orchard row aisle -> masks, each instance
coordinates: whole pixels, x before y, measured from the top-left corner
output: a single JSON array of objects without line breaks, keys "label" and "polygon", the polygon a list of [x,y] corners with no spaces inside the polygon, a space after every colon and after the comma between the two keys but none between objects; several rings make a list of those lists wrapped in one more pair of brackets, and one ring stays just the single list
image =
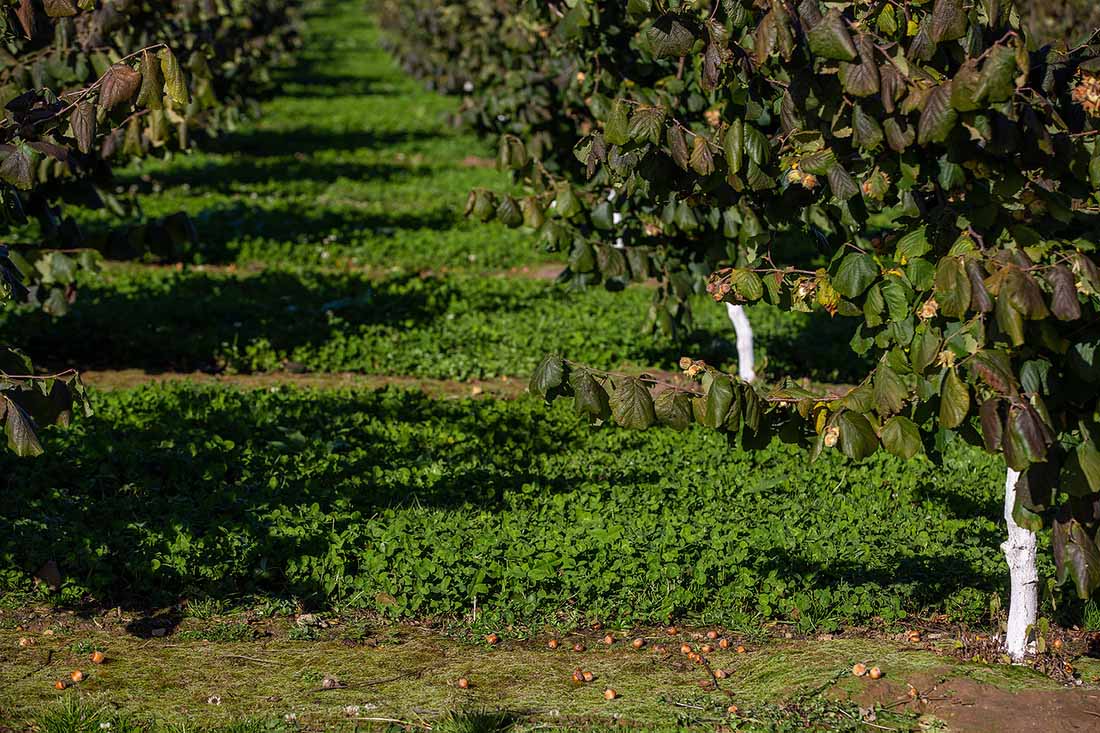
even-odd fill
[{"label": "orchard row aisle", "polygon": [[[566,403],[548,407],[525,391],[526,382],[545,352],[556,351],[600,368],[671,373],[685,352],[728,367],[737,355],[726,314],[703,293],[694,300],[695,330],[681,343],[642,332],[652,286],[573,293],[550,282],[561,257],[543,252],[530,232],[466,220],[462,211],[469,189],[509,187],[490,143],[447,123],[460,100],[426,91],[388,56],[373,17],[361,0],[311,3],[302,47],[253,121],[193,154],[131,165],[117,176],[149,219],[185,210],[196,224],[197,243],[166,255],[151,241],[145,262],[115,261],[82,280],[71,314],[59,319],[29,309],[0,311],[0,328],[44,368],[86,370],[96,414],[44,432],[46,454],[31,461],[0,453],[0,731],[266,731],[646,729],[794,730],[813,720],[828,730],[916,730],[947,721],[962,726],[1042,721],[1054,708],[1068,725],[1093,723],[1100,665],[1085,654],[1092,626],[1066,636],[1065,660],[1076,672],[1004,666],[992,641],[1006,578],[997,511],[1004,468],[1000,459],[954,444],[941,467],[879,453],[857,465],[833,450],[811,466],[804,451],[777,441],[751,452],[712,430],[630,432],[592,427]],[[769,379],[845,385],[864,367],[848,351],[851,326],[818,313],[785,313],[764,305],[751,307],[762,373]],[[81,225],[103,237],[120,223],[105,213],[83,213]],[[850,674],[855,663],[880,666],[881,681]],[[688,661],[680,645],[708,654],[707,665]],[[1044,547],[1042,573],[1053,573]]]}]

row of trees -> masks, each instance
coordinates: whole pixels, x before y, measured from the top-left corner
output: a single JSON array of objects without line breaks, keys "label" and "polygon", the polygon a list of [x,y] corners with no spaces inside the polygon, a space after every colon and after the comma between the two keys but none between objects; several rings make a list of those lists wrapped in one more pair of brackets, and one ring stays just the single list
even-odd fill
[{"label": "row of trees", "polygon": [[[1010,0],[820,3],[816,0],[665,0],[535,2],[494,0],[461,4],[420,0],[384,6],[386,22],[403,33],[397,49],[409,66],[466,92],[464,105],[484,129],[501,135],[499,163],[514,174],[522,194],[474,191],[467,208],[472,216],[531,228],[546,246],[567,253],[569,277],[619,288],[632,279],[659,278],[653,318],[673,331],[686,320],[686,296],[701,288],[729,306],[764,301],[792,310],[818,310],[860,322],[851,346],[874,364],[864,380],[844,395],[820,394],[789,384],[766,390],[689,358],[682,366],[697,386],[685,389],[595,371],[551,354],[532,379],[532,389],[549,400],[565,395],[594,422],[633,427],[701,425],[733,434],[746,446],[774,436],[807,443],[813,455],[836,449],[857,461],[882,448],[903,458],[936,457],[950,440],[973,442],[1005,457],[1005,556],[1011,571],[1011,602],[1005,645],[1014,660],[1027,654],[1037,612],[1036,531],[1050,529],[1059,581],[1072,581],[1083,599],[1100,586],[1100,453],[1097,449],[1100,370],[1100,272],[1095,251],[1100,209],[1100,78],[1088,70],[1100,50],[1096,32],[1066,43],[1032,34],[1069,27],[1090,10],[1074,2],[1043,6],[1048,16],[1023,15]],[[498,63],[501,45],[527,54],[515,68]],[[532,95],[538,114],[525,114],[524,88]]]},{"label": "row of trees", "polygon": [[[296,46],[296,4],[271,0],[195,0],[139,2],[132,0],[5,0],[0,6],[0,96],[6,114],[0,126],[0,300],[8,303],[32,301],[54,315],[62,315],[76,296],[77,270],[95,267],[99,253],[90,247],[67,209],[76,206],[103,207],[124,215],[129,204],[112,193],[111,164],[188,149],[197,141],[231,130],[270,81],[270,65]],[[74,407],[89,408],[77,373],[38,375],[28,355],[0,343],[0,412],[10,448],[20,455],[35,455],[43,451],[36,432],[41,424],[68,424]],[[182,213],[144,225],[155,239],[150,246],[172,252],[193,238],[193,227]]]}]

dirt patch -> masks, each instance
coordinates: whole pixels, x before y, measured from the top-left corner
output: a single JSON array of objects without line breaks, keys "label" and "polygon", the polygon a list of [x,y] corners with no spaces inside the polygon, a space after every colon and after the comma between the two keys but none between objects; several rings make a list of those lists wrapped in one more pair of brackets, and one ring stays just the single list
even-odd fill
[{"label": "dirt patch", "polygon": [[344,388],[370,390],[393,386],[406,389],[418,389],[432,397],[445,398],[487,397],[515,398],[526,392],[526,380],[506,377],[490,380],[457,381],[429,379],[403,376],[369,375],[350,373],[303,373],[277,372],[257,374],[212,374],[200,372],[148,372],[136,369],[81,371],[81,377],[87,385],[104,390],[126,389],[148,384],[185,381],[200,384],[214,384],[249,389],[271,389],[286,386],[296,388],[340,389]]},{"label": "dirt patch", "polygon": [[[945,666],[907,676],[903,679],[858,680],[859,688],[848,697],[862,706],[906,711],[931,716],[946,723],[950,730],[968,733],[1045,733],[1055,728],[1052,721],[1057,721],[1057,729],[1068,731],[1100,731],[1100,689],[1071,685],[1056,689],[1010,689],[966,676],[960,677],[957,669]],[[1048,682],[1036,676],[1035,681],[1044,685]]]}]

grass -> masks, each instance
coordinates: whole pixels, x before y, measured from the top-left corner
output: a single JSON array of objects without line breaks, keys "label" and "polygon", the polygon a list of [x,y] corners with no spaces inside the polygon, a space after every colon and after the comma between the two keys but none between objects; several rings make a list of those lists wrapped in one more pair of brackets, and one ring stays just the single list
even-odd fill
[{"label": "grass", "polygon": [[595,616],[612,625],[681,617],[746,626],[771,618],[793,621],[805,632],[830,631],[846,623],[901,619],[907,613],[943,612],[970,623],[989,619],[990,601],[1005,581],[996,511],[1001,471],[997,461],[975,450],[949,449],[941,469],[922,459],[907,464],[883,454],[853,466],[833,450],[811,467],[802,448],[779,443],[758,451],[738,451],[719,433],[589,429],[563,402],[549,410],[531,398],[508,401],[465,399],[434,400],[416,391],[238,390],[170,384],[96,395],[96,416],[49,434],[50,453],[32,462],[0,456],[0,588],[23,589],[28,573],[53,558],[65,578],[61,599],[94,598],[103,603],[171,603],[180,597],[226,598],[248,594],[296,598],[313,607],[363,607],[392,617],[463,616],[476,604],[486,621],[533,624]]},{"label": "grass", "polygon": [[[148,641],[109,627],[94,634],[97,645],[107,649],[107,663],[87,670],[87,680],[59,694],[51,681],[86,663],[64,649],[43,663],[47,649],[64,644],[73,630],[60,623],[48,625],[52,636],[30,631],[37,643],[24,649],[15,646],[16,634],[0,631],[0,647],[16,650],[0,660],[5,687],[0,695],[0,721],[38,720],[41,731],[98,731],[100,722],[112,722],[112,730],[180,730],[171,726],[186,722],[190,730],[289,730],[361,730],[380,718],[432,724],[434,730],[489,730],[509,722],[519,731],[533,728],[601,730],[606,724],[651,729],[703,728],[740,721],[744,730],[799,730],[803,714],[836,730],[866,730],[843,717],[861,718],[856,704],[829,702],[838,697],[896,699],[910,682],[926,690],[947,680],[968,680],[1002,691],[1056,692],[1058,684],[1032,671],[962,662],[927,651],[901,648],[894,642],[857,639],[822,641],[770,639],[740,655],[732,650],[710,653],[708,663],[729,673],[717,691],[705,692],[697,684],[707,673],[678,654],[656,652],[650,647],[635,651],[623,643],[606,649],[593,642],[585,653],[547,650],[543,641],[523,643],[506,638],[498,649],[464,644],[417,627],[379,627],[371,645],[345,644],[336,639],[306,642],[289,640],[281,627],[262,642],[202,643],[172,636]],[[898,730],[916,730],[919,716],[900,708],[891,713],[879,706],[879,722],[893,722]],[[888,673],[880,683],[852,678],[848,671],[859,660],[871,660]],[[577,665],[596,674],[592,684],[577,686],[570,679]],[[338,680],[341,686],[323,691],[324,677]],[[612,686],[618,698],[607,702],[601,693]],[[458,677],[470,679],[469,690],[456,687]],[[740,708],[738,717],[725,712],[731,701]],[[683,634],[697,646],[700,634]]]}]

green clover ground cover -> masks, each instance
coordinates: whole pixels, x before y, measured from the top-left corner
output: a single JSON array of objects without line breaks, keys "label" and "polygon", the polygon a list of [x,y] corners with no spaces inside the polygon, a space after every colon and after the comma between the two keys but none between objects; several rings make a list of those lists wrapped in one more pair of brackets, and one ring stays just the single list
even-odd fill
[{"label": "green clover ground cover", "polygon": [[53,451],[34,462],[0,458],[4,504],[0,512],[0,580],[9,590],[25,586],[26,573],[52,557],[66,577],[63,597],[74,600],[86,593],[103,602],[167,602],[179,597],[264,595],[301,598],[311,605],[361,607],[400,617],[465,614],[475,601],[488,618],[532,622],[584,614],[623,623],[681,617],[735,625],[765,618],[795,618],[808,630],[932,610],[978,622],[1004,576],[995,511],[1001,469],[994,460],[971,450],[949,450],[945,468],[879,456],[854,466],[832,454],[810,467],[803,451],[777,443],[760,452],[743,452],[704,430],[635,432],[590,429],[561,405],[549,411],[534,400],[433,400],[412,391],[316,392],[303,390],[245,391],[172,385],[97,395],[98,416],[49,435]]},{"label": "green clover ground cover", "polygon": [[[196,223],[201,245],[184,257],[186,261],[318,265],[344,261],[353,265],[409,269],[452,267],[497,269],[545,261],[529,234],[462,219],[466,194],[472,187],[501,185],[502,175],[483,165],[496,154],[489,143],[456,131],[446,122],[457,101],[429,92],[404,74],[381,49],[373,21],[360,4],[331,4],[309,17],[306,43],[294,67],[278,73],[279,94],[265,105],[260,119],[197,153],[131,167],[118,173],[120,188],[139,194],[142,210],[150,218],[184,210]],[[81,223],[92,230],[116,226],[118,220],[102,212],[86,214]]]},{"label": "green clover ground cover", "polygon": [[[248,275],[142,268],[110,270],[82,287],[80,305],[60,320],[29,308],[0,312],[0,326],[12,341],[50,367],[139,368],[154,370],[228,369],[243,372],[279,370],[291,361],[304,370],[320,372],[348,371],[454,379],[530,374],[545,352],[558,350],[575,359],[611,370],[624,364],[673,370],[680,355],[689,353],[719,363],[734,363],[736,353],[726,311],[701,296],[696,300],[697,328],[685,344],[641,333],[651,293],[641,286],[617,294],[594,288],[582,294],[565,293],[542,281],[453,275],[442,277],[395,276],[379,281],[357,273],[271,270]],[[857,372],[847,348],[849,324],[810,314],[786,315],[766,305],[752,309],[760,353],[768,355],[768,378],[808,376],[818,381],[840,381]]]}]

